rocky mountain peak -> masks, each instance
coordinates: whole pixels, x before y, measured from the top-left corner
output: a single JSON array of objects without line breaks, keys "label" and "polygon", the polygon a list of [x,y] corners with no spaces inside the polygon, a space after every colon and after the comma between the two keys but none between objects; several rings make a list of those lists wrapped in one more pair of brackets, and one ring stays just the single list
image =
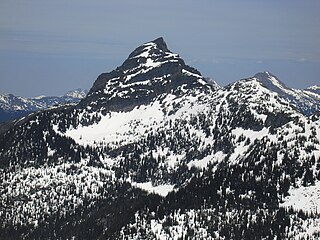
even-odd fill
[{"label": "rocky mountain peak", "polygon": [[264,87],[269,88],[267,89],[280,93],[278,92],[283,92],[283,90],[287,90],[288,88],[284,83],[280,81],[277,77],[269,72],[262,72],[254,75],[254,78],[261,82]]},{"label": "rocky mountain peak", "polygon": [[180,95],[192,90],[209,90],[215,87],[207,83],[199,71],[189,66],[187,66],[182,58],[168,50],[166,43],[162,37],[153,41],[145,43],[134,50],[124,62],[121,66],[110,72],[101,74],[95,82],[88,94],[88,96],[81,104],[85,106],[89,105],[91,109],[103,109],[107,111],[118,111],[129,110],[136,106],[147,103],[159,96],[163,94],[171,94]]},{"label": "rocky mountain peak", "polygon": [[146,57],[146,52],[151,49],[154,51],[152,52],[170,52],[168,48],[166,43],[162,37],[160,37],[152,41],[146,43],[142,45],[137,48],[130,54],[128,58],[133,58],[142,56]]},{"label": "rocky mountain peak", "polygon": [[253,79],[257,80],[261,85],[271,91],[276,93],[288,103],[292,105],[296,109],[305,115],[309,116],[320,109],[319,98],[319,92],[318,94],[315,86],[313,89],[300,90],[294,89],[287,86],[282,82],[275,76],[269,72],[258,73],[254,75]]},{"label": "rocky mountain peak", "polygon": [[265,72],[260,72],[255,74],[254,77],[257,78],[263,78],[263,77],[267,78],[272,77],[276,78],[276,76],[271,73],[267,71],[263,71]]},{"label": "rocky mountain peak", "polygon": [[156,44],[157,44],[158,48],[162,50],[163,51],[168,51],[168,49],[166,43],[163,38],[164,37],[160,37],[158,38],[153,41],[152,42]]},{"label": "rocky mountain peak", "polygon": [[174,54],[168,49],[167,45],[162,37],[161,37],[151,41],[143,44],[135,49],[118,69],[126,73],[131,72],[135,72],[136,69],[144,68],[146,70],[151,68],[149,67],[157,67],[163,63],[170,62],[178,62],[184,65],[184,61],[176,54]]}]

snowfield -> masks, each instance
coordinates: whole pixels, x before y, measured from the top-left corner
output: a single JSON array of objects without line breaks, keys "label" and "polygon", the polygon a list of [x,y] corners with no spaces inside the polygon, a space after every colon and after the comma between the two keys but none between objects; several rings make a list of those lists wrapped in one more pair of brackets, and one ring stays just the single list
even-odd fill
[{"label": "snowfield", "polygon": [[308,187],[301,186],[298,188],[291,188],[289,191],[290,196],[288,196],[283,200],[285,201],[279,205],[287,208],[292,207],[296,210],[301,210],[308,213],[319,213],[320,211],[320,181],[317,181],[314,186],[306,186]]}]

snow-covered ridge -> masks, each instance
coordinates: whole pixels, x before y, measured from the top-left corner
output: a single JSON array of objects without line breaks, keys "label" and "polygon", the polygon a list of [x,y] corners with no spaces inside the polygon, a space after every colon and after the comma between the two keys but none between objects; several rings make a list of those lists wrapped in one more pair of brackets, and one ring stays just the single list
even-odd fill
[{"label": "snow-covered ridge", "polygon": [[309,87],[305,90],[310,90],[319,91],[320,89],[320,85],[315,85],[310,87]]},{"label": "snow-covered ridge", "polygon": [[314,112],[320,110],[320,98],[319,87],[315,86],[302,90],[290,88],[283,83],[275,76],[268,72],[261,73],[257,73],[253,78],[260,82],[264,87],[276,93],[285,100],[287,101],[300,111],[302,113],[306,115],[310,115]]}]

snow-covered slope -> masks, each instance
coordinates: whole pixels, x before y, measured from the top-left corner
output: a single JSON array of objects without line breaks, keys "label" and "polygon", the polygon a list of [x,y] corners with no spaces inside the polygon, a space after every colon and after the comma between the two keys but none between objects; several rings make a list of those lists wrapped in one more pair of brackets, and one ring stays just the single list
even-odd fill
[{"label": "snow-covered slope", "polygon": [[[302,98],[299,91],[290,89],[269,73],[261,73],[249,78],[240,80],[225,87],[220,87],[202,76],[198,71],[189,66],[176,54],[169,51],[164,39],[160,38],[144,44],[134,50],[119,68],[100,75],[86,97],[77,105],[67,105],[34,114],[17,121],[0,133],[0,174],[4,176],[0,186],[2,197],[0,204],[1,237],[11,234],[12,238],[24,237],[28,239],[54,238],[117,239],[175,239],[179,238],[202,239],[290,239],[296,237],[319,237],[318,227],[320,218],[314,206],[318,200],[314,195],[319,191],[320,173],[320,117],[316,107],[319,103],[316,98]],[[304,208],[297,208],[297,196],[303,196],[306,202]]]}]

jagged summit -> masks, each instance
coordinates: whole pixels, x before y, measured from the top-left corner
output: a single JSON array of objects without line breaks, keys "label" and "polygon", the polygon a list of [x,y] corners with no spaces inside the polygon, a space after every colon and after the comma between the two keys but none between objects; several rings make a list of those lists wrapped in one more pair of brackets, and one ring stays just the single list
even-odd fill
[{"label": "jagged summit", "polygon": [[158,38],[153,41],[152,42],[156,44],[157,44],[158,48],[164,51],[168,51],[168,49],[166,43],[163,38],[164,37],[160,37]]},{"label": "jagged summit", "polygon": [[162,37],[153,41],[145,43],[134,50],[124,62],[121,66],[110,72],[101,74],[95,82],[86,99],[82,101],[80,105],[85,106],[90,106],[91,109],[102,109],[108,111],[126,111],[131,109],[138,105],[145,104],[149,102],[163,94],[171,94],[180,95],[190,91],[209,91],[215,87],[207,83],[199,71],[185,64],[184,60],[175,54],[168,50],[167,45]]},{"label": "jagged summit", "polygon": [[143,44],[135,49],[118,69],[126,72],[131,72],[137,68],[144,67],[146,70],[151,67],[156,67],[167,62],[178,62],[184,64],[183,60],[179,56],[178,54],[173,54],[167,47],[167,45],[162,37],[152,41]]},{"label": "jagged summit", "polygon": [[164,41],[163,37],[160,37],[152,41],[146,43],[140,46],[133,51],[129,56],[129,58],[133,58],[139,55],[144,51],[146,47],[148,47],[152,46],[153,48],[153,49],[164,52],[170,52],[165,41]]}]

